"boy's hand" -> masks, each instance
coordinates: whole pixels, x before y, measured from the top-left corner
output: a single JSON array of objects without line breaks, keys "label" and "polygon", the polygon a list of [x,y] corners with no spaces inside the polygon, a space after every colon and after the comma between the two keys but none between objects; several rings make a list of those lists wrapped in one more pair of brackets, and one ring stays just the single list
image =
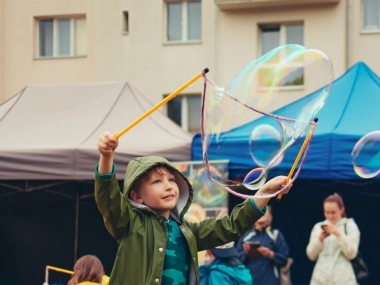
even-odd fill
[{"label": "boy's hand", "polygon": [[105,132],[99,137],[98,144],[97,142],[98,149],[101,154],[106,157],[110,157],[113,156],[115,150],[118,146],[118,140],[113,137],[109,132]]},{"label": "boy's hand", "polygon": [[[271,194],[275,193],[282,188],[286,186],[286,182],[287,178],[286,176],[278,176],[268,181],[256,192],[255,197],[256,195],[258,196],[267,194]],[[254,197],[253,199],[256,205],[259,209],[263,209],[270,199],[271,198],[260,198]],[[287,194],[292,186],[293,185],[288,185],[288,187],[286,190],[283,194]]]},{"label": "boy's hand", "polygon": [[[267,194],[272,194],[276,192],[282,188],[286,186],[287,182],[286,184],[287,177],[285,176],[278,176],[266,182],[258,191],[258,193]],[[292,186],[291,184],[286,191],[282,194],[287,194]]]}]

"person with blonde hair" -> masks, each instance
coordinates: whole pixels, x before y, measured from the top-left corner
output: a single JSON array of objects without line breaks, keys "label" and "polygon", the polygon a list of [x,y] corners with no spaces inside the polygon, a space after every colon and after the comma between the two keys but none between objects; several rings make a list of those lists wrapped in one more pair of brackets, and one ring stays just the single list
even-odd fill
[{"label": "person with blonde hair", "polygon": [[108,277],[104,275],[104,271],[103,266],[100,260],[96,256],[92,255],[86,255],[77,260],[74,266],[74,273],[68,283],[68,285],[104,285],[104,283],[108,284]]},{"label": "person with blonde hair", "polygon": [[360,239],[360,232],[354,220],[346,217],[344,202],[340,195],[334,194],[327,197],[324,201],[323,205],[325,220],[316,224],[312,230],[309,243],[306,250],[308,258],[312,261],[317,261],[312,274],[310,285],[356,285],[357,281],[355,275],[352,265],[350,261],[357,256]]}]

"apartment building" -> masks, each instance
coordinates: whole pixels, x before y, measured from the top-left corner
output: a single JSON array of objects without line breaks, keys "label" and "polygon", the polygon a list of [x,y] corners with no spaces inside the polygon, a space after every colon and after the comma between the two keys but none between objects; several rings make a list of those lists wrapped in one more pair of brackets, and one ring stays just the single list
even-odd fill
[{"label": "apartment building", "polygon": [[[64,0],[0,0],[0,103],[10,98],[29,84],[44,84],[127,80],[154,104],[160,100],[205,67],[210,69],[209,77],[220,86],[226,86],[244,65],[276,46],[294,43],[321,50],[329,56],[332,61],[336,78],[343,74],[349,67],[358,61],[365,61],[376,73],[380,74],[380,0],[143,0]],[[203,85],[200,79],[161,110],[187,130],[196,133],[199,129],[199,117],[200,97]],[[292,101],[300,95],[296,92],[287,92],[273,109]]]}]

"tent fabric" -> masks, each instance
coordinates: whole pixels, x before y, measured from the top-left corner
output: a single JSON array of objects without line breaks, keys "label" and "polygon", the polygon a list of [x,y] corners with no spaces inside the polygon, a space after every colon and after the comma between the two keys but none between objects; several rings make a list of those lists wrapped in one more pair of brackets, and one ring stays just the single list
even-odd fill
[{"label": "tent fabric", "polygon": [[[310,147],[309,152],[299,178],[310,179],[359,179],[353,168],[351,160],[351,153],[357,141],[364,135],[372,131],[380,130],[380,79],[364,62],[358,62],[344,74],[333,82],[332,89],[323,109],[318,114],[319,120]],[[209,159],[226,159],[230,161],[229,169],[231,178],[241,178],[250,170],[257,167],[249,155],[241,156],[242,152],[247,151],[249,136],[255,127],[264,124],[269,124],[275,126],[276,122],[272,117],[264,116],[258,119],[230,131],[227,137],[231,137],[229,151],[223,155],[216,155],[215,144],[211,144],[208,149]],[[282,162],[271,170],[270,175],[287,175],[295,159],[303,141],[302,136],[286,151]],[[289,117],[292,112],[301,108],[311,99],[307,96],[279,109],[273,113],[280,116]],[[193,139],[192,146],[192,160],[202,160],[202,150],[201,135],[197,134]]]},{"label": "tent fabric", "polygon": [[[99,136],[106,130],[113,134],[119,132],[153,106],[127,82],[113,82],[106,83],[47,85],[35,85],[29,86],[0,106],[0,132],[2,136],[0,143],[0,180],[93,180],[94,174],[94,168],[99,159],[99,155],[96,144]],[[137,156],[154,155],[163,156],[173,161],[185,161],[190,159],[191,139],[193,137],[160,112],[156,111],[129,131],[119,139],[119,146],[115,154],[115,162],[117,166],[117,179],[123,179],[127,162]]]}]

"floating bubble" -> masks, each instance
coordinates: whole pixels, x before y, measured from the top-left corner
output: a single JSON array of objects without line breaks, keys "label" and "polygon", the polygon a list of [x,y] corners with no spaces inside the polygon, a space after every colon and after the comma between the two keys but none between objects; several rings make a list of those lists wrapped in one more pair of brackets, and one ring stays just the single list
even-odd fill
[{"label": "floating bubble", "polygon": [[263,168],[256,168],[252,170],[245,176],[245,177],[242,183],[247,189],[253,190],[257,190],[261,188],[265,183],[267,178],[267,175]]},{"label": "floating bubble", "polygon": [[[261,187],[268,177],[268,171],[281,163],[285,151],[301,136],[308,130],[317,114],[323,107],[329,95],[333,77],[332,61],[321,51],[292,44],[276,48],[259,58],[247,64],[231,82],[225,87],[219,87],[206,77],[207,88],[202,98],[202,138],[203,156],[206,168],[209,172],[208,160],[234,158],[235,167],[254,169],[253,173],[242,173],[242,180],[237,181],[209,179],[227,190],[234,186],[243,186],[249,189],[255,190]],[[290,106],[279,116],[273,115],[273,111],[293,101],[302,98],[303,105],[297,104]],[[263,168],[258,177],[252,178],[257,174],[256,167]]]},{"label": "floating bubble", "polygon": [[353,167],[356,174],[361,177],[366,179],[376,177],[380,172],[380,131],[374,131],[362,137],[355,145],[352,151],[351,156]]},{"label": "floating bubble", "polygon": [[283,155],[277,158],[276,156],[279,152],[282,146],[282,137],[280,133],[276,128],[271,125],[265,124],[258,126],[254,128],[250,136],[249,141],[249,148],[251,156],[254,162],[259,166],[264,167],[271,164],[271,167],[277,166],[283,160]]},{"label": "floating bubble", "polygon": [[216,185],[209,179],[208,174],[209,173],[212,180],[215,181],[223,181],[223,176],[218,170],[215,166],[211,165],[209,167],[210,171],[209,172],[202,168],[197,171],[196,176],[194,180],[196,181],[195,186],[196,201],[200,204],[204,206],[216,206],[226,200],[227,192],[217,185]]}]

